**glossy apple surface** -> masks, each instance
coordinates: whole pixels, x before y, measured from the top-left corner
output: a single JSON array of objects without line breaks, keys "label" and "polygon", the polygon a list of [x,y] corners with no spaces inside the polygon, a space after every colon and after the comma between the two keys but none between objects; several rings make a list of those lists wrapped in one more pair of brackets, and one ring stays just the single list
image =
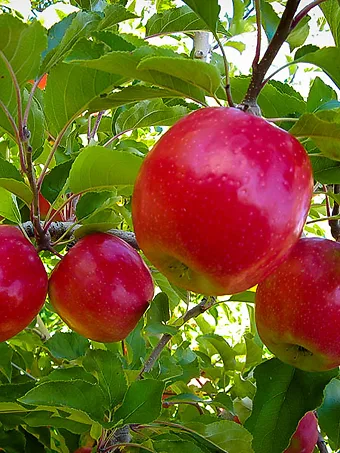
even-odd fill
[{"label": "glossy apple surface", "polygon": [[139,255],[135,250],[121,239],[106,233],[95,233],[80,239],[77,243],[58,264],[51,274],[49,286],[49,294],[50,300],[59,315],[71,329],[86,337],[99,342],[110,342],[122,340],[131,332],[147,308],[153,296],[154,289],[151,274]]},{"label": "glossy apple surface", "polygon": [[0,341],[4,341],[9,339],[14,336],[28,326],[43,306],[47,293],[48,278],[44,267],[34,247],[24,236],[19,229],[13,226],[5,225],[0,225],[0,337]]},{"label": "glossy apple surface", "polygon": [[[39,202],[40,216],[43,221],[46,217],[48,213],[51,206],[47,199],[40,193],[39,194]],[[60,213],[59,213],[52,219],[55,221],[61,221],[63,220]],[[54,209],[51,211],[51,215],[56,212]]]},{"label": "glossy apple surface", "polygon": [[294,137],[263,119],[233,108],[203,108],[182,119],[166,132],[145,159],[136,181],[132,203],[133,222],[137,240],[148,259],[175,284],[186,289],[209,295],[231,294],[245,290],[253,286],[272,272],[299,238],[309,207],[312,188],[312,177],[310,164],[306,152]]},{"label": "glossy apple surface", "polygon": [[317,420],[313,412],[307,412],[304,416],[300,421],[298,425],[297,429],[293,435],[289,446],[284,453],[313,453],[316,444],[318,439],[318,425]]},{"label": "glossy apple surface", "polygon": [[256,294],[255,310],[256,322],[259,334],[264,343],[279,359],[296,367],[308,371],[321,371],[334,368],[340,365],[340,345],[339,336],[340,314],[340,243],[320,238],[304,238],[299,240],[287,258],[272,275],[259,284]]}]

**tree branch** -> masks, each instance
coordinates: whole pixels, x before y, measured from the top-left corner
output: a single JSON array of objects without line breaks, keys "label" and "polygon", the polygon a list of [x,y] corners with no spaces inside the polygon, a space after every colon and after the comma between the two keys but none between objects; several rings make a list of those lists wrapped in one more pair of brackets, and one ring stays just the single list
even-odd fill
[{"label": "tree branch", "polygon": [[282,45],[288,36],[290,31],[292,22],[296,11],[301,0],[288,0],[277,29],[264,55],[254,69],[249,87],[245,97],[241,105],[242,105],[244,110],[252,109],[256,115],[258,108],[256,101],[259,94],[262,88],[262,82],[268,70]]},{"label": "tree branch", "polygon": [[320,432],[318,434],[317,446],[320,452],[321,453],[328,453],[328,450],[325,442]]},{"label": "tree branch", "polygon": [[298,13],[296,15],[293,20],[291,25],[290,32],[295,28],[304,17],[308,14],[310,10],[317,6],[326,1],[327,0],[315,0],[310,3],[310,4],[306,6]]}]

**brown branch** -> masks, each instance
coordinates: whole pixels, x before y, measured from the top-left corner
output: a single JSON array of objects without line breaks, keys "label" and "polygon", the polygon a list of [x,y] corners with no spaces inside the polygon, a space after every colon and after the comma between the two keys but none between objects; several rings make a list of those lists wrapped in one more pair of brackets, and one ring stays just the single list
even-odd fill
[{"label": "brown branch", "polygon": [[308,14],[310,10],[317,6],[326,1],[327,0],[315,0],[310,3],[310,4],[306,6],[298,13],[296,15],[293,20],[291,25],[290,32],[295,28],[304,17]]},{"label": "brown branch", "polygon": [[325,442],[320,432],[318,434],[317,446],[320,452],[321,453],[329,453]]},{"label": "brown branch", "polygon": [[284,11],[276,31],[266,51],[261,59],[254,69],[249,87],[245,97],[241,105],[242,105],[244,110],[255,109],[255,115],[258,108],[256,102],[258,96],[262,88],[262,83],[267,72],[278,52],[288,36],[290,31],[292,22],[296,11],[301,0],[288,0]]}]

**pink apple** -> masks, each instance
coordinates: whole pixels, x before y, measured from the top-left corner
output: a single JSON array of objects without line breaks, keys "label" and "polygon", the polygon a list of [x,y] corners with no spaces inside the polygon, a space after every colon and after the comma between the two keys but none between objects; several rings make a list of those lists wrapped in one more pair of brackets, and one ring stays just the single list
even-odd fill
[{"label": "pink apple", "polygon": [[305,414],[298,424],[297,429],[293,435],[289,446],[284,453],[313,453],[316,444],[318,439],[318,425],[317,420],[313,412],[310,411]]},{"label": "pink apple", "polygon": [[4,341],[9,339],[27,327],[39,312],[43,305],[47,294],[47,290],[48,280],[46,271],[34,247],[16,226],[0,225],[0,311],[1,315],[0,320],[0,341]]},{"label": "pink apple", "polygon": [[135,184],[132,203],[133,222],[137,241],[150,262],[175,284],[186,289],[209,295],[219,295],[236,293],[252,287],[274,270],[299,238],[308,212],[312,190],[312,173],[308,157],[303,147],[294,137],[263,119],[234,108],[202,108],[180,120],[160,139],[143,163]]},{"label": "pink apple", "polygon": [[308,371],[319,371],[331,369],[340,365],[340,345],[339,336],[340,314],[340,243],[320,238],[305,238],[299,240],[285,261],[269,277],[259,284],[256,294],[255,312],[258,331],[263,342],[279,359],[296,367]]},{"label": "pink apple", "polygon": [[149,271],[137,252],[124,241],[112,235],[104,233],[95,233],[80,239],[77,243],[58,264],[50,276],[49,291],[50,301],[59,315],[71,329],[86,337],[99,342],[110,342],[122,340],[132,331],[147,308],[154,292],[153,282]]}]

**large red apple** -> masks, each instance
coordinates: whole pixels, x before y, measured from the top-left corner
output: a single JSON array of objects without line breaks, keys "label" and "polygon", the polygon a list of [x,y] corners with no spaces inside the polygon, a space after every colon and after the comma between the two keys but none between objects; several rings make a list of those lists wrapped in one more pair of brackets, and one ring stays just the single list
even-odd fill
[{"label": "large red apple", "polygon": [[340,365],[340,345],[339,336],[340,314],[340,243],[320,238],[304,238],[299,240],[287,258],[272,275],[259,284],[256,294],[255,312],[258,331],[263,342],[279,359],[296,367],[308,371],[320,371],[334,368]]},{"label": "large red apple", "polygon": [[48,278],[44,267],[33,245],[27,240],[19,229],[13,226],[5,225],[0,225],[0,337],[0,341],[4,341],[14,336],[28,326],[43,306],[47,293]]},{"label": "large red apple", "polygon": [[316,444],[318,439],[318,425],[317,420],[313,412],[307,412],[300,421],[295,432],[292,437],[289,447],[285,451],[284,453],[313,453]]},{"label": "large red apple", "polygon": [[83,336],[99,342],[110,342],[122,340],[131,332],[147,308],[153,296],[154,289],[151,274],[139,255],[135,250],[121,239],[106,233],[95,233],[80,239],[77,243],[58,264],[52,273],[49,285],[49,297],[55,309],[69,327]]},{"label": "large red apple", "polygon": [[160,139],[143,163],[135,185],[132,207],[133,220],[137,241],[147,257],[170,281],[183,288],[208,295],[230,294],[248,289],[270,274],[284,258],[289,250],[299,238],[309,208],[312,189],[312,176],[310,163],[305,150],[294,137],[263,119],[237,109],[236,108],[202,108],[180,120]]}]

